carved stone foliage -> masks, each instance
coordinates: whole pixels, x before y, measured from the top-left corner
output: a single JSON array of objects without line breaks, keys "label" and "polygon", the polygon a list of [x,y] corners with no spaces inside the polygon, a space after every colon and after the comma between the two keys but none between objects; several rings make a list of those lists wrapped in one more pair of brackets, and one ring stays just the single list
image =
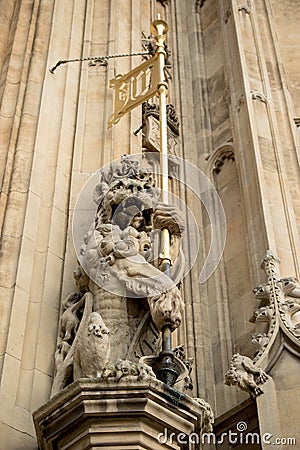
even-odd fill
[{"label": "carved stone foliage", "polygon": [[112,380],[118,382],[121,378],[133,381],[138,380],[136,381],[152,379],[156,377],[152,369],[147,365],[140,362],[134,362],[127,360],[123,360],[119,359],[113,363],[108,363],[104,368],[100,376],[101,379],[105,379]]},{"label": "carved stone foliage", "polygon": [[160,270],[160,230],[168,228],[171,239],[171,258],[175,261],[180,251],[181,233],[185,226],[182,214],[177,207],[159,202],[159,191],[155,185],[155,180],[149,167],[142,167],[141,162],[125,155],[119,163],[111,164],[107,170],[101,172],[101,177],[94,191],[94,200],[98,207],[95,218],[83,240],[79,257],[79,265],[74,274],[78,291],[68,296],[63,302],[56,356],[56,373],[53,385],[53,395],[75,379],[82,377],[100,377],[105,366],[107,372],[110,362],[118,360],[119,370],[133,370],[143,367],[125,364],[124,360],[130,357],[136,363],[139,357],[156,353],[160,343],[160,331],[166,324],[174,331],[182,321],[183,301],[177,284],[179,280],[173,280]]},{"label": "carved stone foliage", "polygon": [[254,322],[256,330],[252,337],[252,342],[258,349],[253,359],[238,354],[234,355],[229,369],[226,375],[225,383],[229,385],[238,385],[241,389],[249,392],[252,397],[263,393],[261,386],[267,379],[266,375],[260,367],[267,371],[272,365],[284,347],[300,357],[300,283],[293,277],[281,277],[279,268],[280,260],[269,250],[268,250],[261,264],[262,269],[266,272],[267,282],[256,287],[253,290],[254,295],[258,302],[253,315],[250,321]]},{"label": "carved stone foliage", "polygon": [[246,356],[241,355],[237,353],[233,355],[229,370],[227,371],[225,379],[225,384],[229,385],[237,385],[241,389],[249,393],[252,398],[254,398],[259,395],[263,393],[262,384],[267,381],[268,377],[262,369],[256,366],[250,358]]},{"label": "carved stone foliage", "polygon": [[178,346],[173,350],[176,357],[183,362],[183,363],[186,368],[186,370],[182,377],[180,377],[176,383],[175,387],[180,391],[187,393],[191,392],[193,389],[193,384],[191,376],[193,363],[193,359],[191,358],[187,358],[186,355],[185,348],[183,345],[179,345],[181,346]]},{"label": "carved stone foliage", "polygon": [[203,399],[201,398],[194,398],[194,400],[198,403],[204,408],[203,423],[201,431],[204,433],[210,433],[213,431],[214,415],[213,411],[210,404]]},{"label": "carved stone foliage", "polygon": [[258,361],[263,355],[269,351],[279,331],[295,344],[299,346],[300,330],[300,283],[293,277],[289,277],[281,278],[279,267],[280,262],[276,256],[269,250],[263,260],[261,266],[265,272],[267,277],[267,282],[254,288],[253,292],[255,296],[259,301],[254,312],[251,321],[255,322],[256,328],[256,332],[253,336],[253,342],[259,349],[253,361]]}]

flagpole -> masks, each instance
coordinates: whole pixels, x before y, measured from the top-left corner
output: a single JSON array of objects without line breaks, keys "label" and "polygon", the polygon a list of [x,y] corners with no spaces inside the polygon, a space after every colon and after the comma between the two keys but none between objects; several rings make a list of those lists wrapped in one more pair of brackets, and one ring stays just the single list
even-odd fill
[{"label": "flagpole", "polygon": [[[165,37],[168,30],[168,24],[164,21],[159,17],[151,23],[150,29],[155,39],[157,47],[156,50],[156,54],[159,62],[158,67],[159,73],[157,90],[159,98],[159,109],[160,131],[160,161],[161,179],[162,201],[167,204],[169,199],[168,192],[168,158],[167,135],[167,106],[166,101],[168,93],[168,85],[165,76],[165,65],[166,53],[164,45]],[[160,259],[163,270],[169,272],[171,263],[170,250],[170,238],[168,229],[162,229],[162,238]]]},{"label": "flagpole", "polygon": [[[169,200],[168,189],[168,158],[167,135],[167,106],[166,101],[168,93],[168,84],[165,77],[165,65],[166,53],[164,43],[166,34],[168,30],[168,24],[160,18],[160,14],[151,24],[150,30],[154,37],[157,46],[156,53],[159,63],[158,67],[159,73],[158,84],[157,88],[159,99],[160,138],[160,163],[161,179],[162,201],[167,204]],[[162,350],[160,354],[161,362],[161,370],[156,374],[158,378],[165,382],[169,386],[173,385],[178,375],[173,366],[174,353],[172,352],[171,335],[171,328],[167,323],[162,329]],[[160,266],[162,270],[170,277],[171,258],[170,251],[170,237],[169,230],[166,228],[162,230],[161,239]]]}]

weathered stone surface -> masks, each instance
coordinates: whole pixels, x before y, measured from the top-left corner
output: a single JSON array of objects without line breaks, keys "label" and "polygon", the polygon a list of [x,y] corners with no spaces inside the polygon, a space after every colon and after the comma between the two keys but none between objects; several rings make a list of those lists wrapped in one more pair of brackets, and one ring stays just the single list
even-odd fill
[{"label": "weathered stone surface", "polygon": [[[180,449],[184,449],[186,444],[179,441],[187,441],[192,432],[200,440],[201,432],[211,429],[212,416],[210,406],[201,399],[193,399],[170,388],[155,379],[151,379],[132,382],[132,375],[124,378],[107,377],[103,379],[93,380],[82,379],[77,381],[51,399],[48,403],[34,413],[34,419],[40,450],[47,450],[67,447],[75,450],[83,447],[87,449],[97,448],[102,449],[110,448],[115,450],[136,449],[142,450]],[[203,447],[191,443],[191,450]],[[176,433],[170,440],[171,432]]]},{"label": "weathered stone surface", "polygon": [[[1,233],[0,288],[1,297],[0,363],[1,383],[0,400],[1,442],[6,449],[35,448],[30,411],[48,400],[53,380],[53,358],[59,321],[59,306],[73,290],[72,275],[76,262],[71,233],[73,212],[79,192],[92,172],[124,154],[141,152],[143,133],[133,134],[142,124],[142,114],[139,108],[130,113],[112,130],[106,131],[106,119],[112,114],[113,96],[108,81],[119,73],[125,73],[141,62],[139,57],[110,60],[107,66],[74,63],[63,66],[53,75],[47,69],[58,60],[83,56],[137,52],[141,50],[141,30],[148,36],[150,20],[157,11],[169,21],[168,45],[171,51],[172,73],[168,102],[175,104],[181,125],[176,153],[197,165],[213,181],[225,207],[228,224],[228,238],[223,257],[214,275],[203,285],[198,284],[199,273],[211,244],[211,225],[198,206],[197,192],[192,194],[182,186],[178,190],[195,215],[201,235],[198,260],[180,290],[186,304],[181,326],[173,334],[174,344],[185,344],[188,356],[194,359],[192,378],[196,395],[204,396],[212,402],[217,416],[230,415],[246,394],[236,388],[224,387],[223,381],[233,353],[251,356],[257,351],[257,364],[272,377],[263,386],[264,394],[257,397],[260,431],[292,436],[298,425],[295,420],[299,415],[294,400],[299,394],[294,376],[297,372],[299,332],[299,300],[296,287],[288,294],[282,288],[289,277],[299,279],[299,119],[300,115],[299,42],[299,2],[295,0],[260,0],[248,2],[232,2],[225,0],[150,2],[146,0],[51,2],[1,0],[0,11],[0,68],[1,192],[0,199]],[[111,351],[118,360],[124,356],[131,360],[160,348],[160,333],[152,322],[147,300],[140,301],[138,308],[134,299],[116,298],[93,286],[100,314],[110,331]],[[270,298],[251,297],[251,287],[267,283],[258,263],[269,247],[281,258],[281,276],[273,280],[280,293],[277,311],[270,303]],[[217,153],[221,158],[221,171],[213,174],[210,162]],[[236,159],[222,158],[229,142]],[[275,362],[270,372],[264,364]],[[247,323],[254,309],[253,322]],[[157,146],[157,128],[153,128]]]},{"label": "weathered stone surface", "polygon": [[263,371],[262,369],[254,365],[251,359],[245,356],[241,355],[237,353],[233,355],[229,370],[226,374],[225,383],[230,386],[231,385],[236,385],[245,391],[249,393],[252,398],[262,394],[264,390],[259,386],[267,381],[268,377]]},{"label": "weathered stone surface", "polygon": [[[150,168],[143,168],[138,160],[123,155],[120,163],[111,164],[107,170],[101,170],[100,180],[94,191],[94,200],[98,207],[95,219],[83,240],[78,257],[79,265],[73,274],[79,291],[67,296],[63,303],[56,355],[56,372],[52,391],[53,395],[72,381],[82,377],[98,378],[109,360],[114,364],[118,358],[132,358],[136,361],[140,356],[137,351],[142,349],[146,331],[153,335],[153,326],[144,319],[146,301],[155,328],[160,332],[167,325],[173,332],[180,324],[182,319],[183,305],[181,294],[176,285],[181,279],[173,280],[160,270],[160,258],[154,245],[153,232],[163,229],[168,229],[171,245],[171,257],[175,259],[180,251],[181,234],[184,227],[183,217],[177,207],[158,202],[159,193],[155,185],[155,178]],[[127,297],[136,307],[138,319],[134,336],[129,331],[129,313],[126,309]],[[120,306],[119,310],[113,304]]]}]

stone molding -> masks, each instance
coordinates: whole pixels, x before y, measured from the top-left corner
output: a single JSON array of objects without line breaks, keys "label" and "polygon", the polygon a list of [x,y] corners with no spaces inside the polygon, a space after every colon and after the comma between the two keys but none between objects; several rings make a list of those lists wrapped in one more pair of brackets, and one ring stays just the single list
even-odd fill
[{"label": "stone molding", "polygon": [[217,148],[213,153],[209,155],[206,159],[209,163],[209,167],[208,169],[209,173],[216,174],[216,175],[220,173],[224,164],[226,160],[231,161],[235,161],[235,157],[233,144],[230,142],[226,142],[226,143]]},{"label": "stone molding", "polygon": [[[46,404],[37,410],[33,416],[40,450],[53,450],[59,448],[66,448],[73,450],[81,448],[90,449],[94,448],[103,449],[109,448],[113,450],[150,449],[154,450],[167,449],[185,449],[184,445],[177,443],[174,438],[173,444],[164,445],[158,442],[157,435],[167,430],[176,434],[183,433],[187,434],[196,433],[200,436],[202,432],[211,428],[212,413],[209,404],[198,399],[194,399],[177,391],[154,379],[132,382],[123,378],[117,382],[113,379],[100,380],[80,379],[55,396]],[[191,444],[190,450],[196,450],[199,446]]]}]

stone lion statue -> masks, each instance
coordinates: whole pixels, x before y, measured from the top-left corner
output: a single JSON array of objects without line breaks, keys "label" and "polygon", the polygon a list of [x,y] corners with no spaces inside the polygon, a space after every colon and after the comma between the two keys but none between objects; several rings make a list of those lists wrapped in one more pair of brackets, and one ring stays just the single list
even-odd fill
[{"label": "stone lion statue", "polygon": [[[151,353],[156,351],[151,342],[160,343],[156,338],[150,340],[147,351],[144,345],[142,355],[135,349],[143,335],[160,332],[166,324],[173,331],[180,325],[184,306],[181,294],[177,286],[182,274],[183,260],[180,248],[184,222],[182,214],[176,206],[165,204],[159,201],[160,194],[151,170],[129,156],[123,156],[120,163],[111,164],[108,170],[103,170],[93,196],[97,209],[94,220],[84,237],[78,259],[79,265],[74,274],[79,293],[70,294],[64,303],[68,306],[62,311],[60,338],[55,358],[61,366],[56,368],[61,380],[57,385],[56,391],[62,388],[67,378],[63,373],[63,367],[69,373],[68,380],[76,379],[79,374],[86,376],[94,375],[107,364],[108,360],[105,356],[103,343],[109,340],[106,350],[110,349],[111,361],[128,358],[128,354],[133,355],[136,361],[148,351]],[[172,265],[170,278],[161,269],[160,244],[161,230],[167,228],[169,232]],[[94,367],[89,367],[89,351],[80,350],[81,343],[87,349],[100,345],[98,364]],[[90,292],[93,300],[92,308],[87,317],[85,313],[86,304],[83,299]],[[89,331],[91,324],[98,324],[91,334]],[[145,330],[150,319],[153,324],[148,329],[148,334]],[[93,321],[82,327],[83,319]],[[103,335],[104,325],[110,334]]]},{"label": "stone lion statue", "polygon": [[121,160],[121,166],[112,166],[107,174],[102,174],[100,182],[95,188],[94,199],[98,206],[95,220],[85,238],[81,251],[79,262],[92,281],[107,291],[126,297],[147,299],[153,321],[159,330],[166,324],[170,325],[172,330],[180,326],[183,307],[183,303],[181,295],[176,285],[176,280],[172,280],[160,270],[159,243],[159,231],[166,227],[169,231],[171,239],[171,256],[173,261],[177,260],[180,250],[181,233],[184,227],[184,221],[181,213],[177,207],[159,202],[159,192],[155,185],[152,173],[141,169],[139,162],[125,156]]}]

